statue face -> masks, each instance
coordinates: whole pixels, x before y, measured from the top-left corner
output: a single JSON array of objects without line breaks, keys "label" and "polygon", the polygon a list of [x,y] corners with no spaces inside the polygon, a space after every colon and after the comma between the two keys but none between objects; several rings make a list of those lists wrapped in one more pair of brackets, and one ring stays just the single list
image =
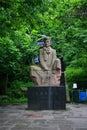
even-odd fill
[{"label": "statue face", "polygon": [[45,46],[48,47],[50,46],[50,39],[47,39],[45,42]]}]

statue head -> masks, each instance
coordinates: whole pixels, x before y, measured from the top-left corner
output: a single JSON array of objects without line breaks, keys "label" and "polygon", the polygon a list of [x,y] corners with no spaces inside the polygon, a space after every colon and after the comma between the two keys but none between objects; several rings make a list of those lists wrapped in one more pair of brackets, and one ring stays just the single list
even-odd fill
[{"label": "statue head", "polygon": [[51,45],[51,38],[47,36],[47,37],[44,38],[44,44],[47,48],[48,47]]}]

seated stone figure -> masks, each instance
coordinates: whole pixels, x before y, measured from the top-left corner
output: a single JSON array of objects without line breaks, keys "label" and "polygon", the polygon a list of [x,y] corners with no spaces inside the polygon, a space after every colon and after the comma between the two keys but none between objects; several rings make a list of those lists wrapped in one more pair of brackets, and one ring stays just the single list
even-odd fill
[{"label": "seated stone figure", "polygon": [[56,54],[56,50],[52,49],[50,45],[51,39],[50,37],[46,37],[44,41],[45,42],[43,46],[43,47],[40,48],[39,52],[39,56],[40,66],[33,66],[32,64],[31,68],[31,72],[30,72],[32,80],[35,82],[35,85],[40,86],[58,86],[60,85],[61,71],[61,64],[60,59],[57,58]]}]

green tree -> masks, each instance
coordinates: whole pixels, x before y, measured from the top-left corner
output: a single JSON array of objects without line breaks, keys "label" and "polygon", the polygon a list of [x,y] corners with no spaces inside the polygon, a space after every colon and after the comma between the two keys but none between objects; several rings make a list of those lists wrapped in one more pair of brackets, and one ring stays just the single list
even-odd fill
[{"label": "green tree", "polygon": [[[1,49],[0,55],[1,53],[0,62],[0,76],[3,81],[1,80],[1,84],[0,86],[2,90],[7,89],[7,86],[10,86],[14,80],[22,80],[26,81],[31,80],[29,77],[29,71],[28,69],[31,64],[33,58],[38,55],[38,47],[36,44],[38,38],[44,35],[48,35],[52,37],[52,46],[57,50],[57,54],[60,58],[63,57],[66,63],[67,69],[66,68],[67,74],[67,80],[70,83],[71,79],[68,80],[69,75],[70,77],[70,68],[71,70],[71,75],[73,69],[73,72],[76,68],[77,72],[79,72],[78,77],[82,74],[80,73],[84,73],[83,79],[87,74],[87,66],[86,68],[87,60],[87,33],[86,29],[87,25],[87,1],[85,0],[47,0],[37,0],[31,0],[33,1],[25,0],[2,0],[4,1],[0,1],[0,24],[1,28],[0,35],[0,51]],[[80,70],[77,68],[79,68],[83,71],[78,71]],[[78,78],[78,83],[81,78],[80,79]],[[76,75],[78,74],[74,73],[76,77]],[[72,78],[75,76],[71,76]],[[72,81],[74,82],[73,78]]]}]

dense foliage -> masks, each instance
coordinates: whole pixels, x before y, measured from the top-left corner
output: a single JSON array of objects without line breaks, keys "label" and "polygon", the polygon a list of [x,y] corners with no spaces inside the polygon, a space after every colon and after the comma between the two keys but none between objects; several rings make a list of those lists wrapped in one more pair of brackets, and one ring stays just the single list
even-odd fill
[{"label": "dense foliage", "polygon": [[[86,89],[87,82],[86,84],[87,72],[87,38],[87,1],[85,0],[31,0],[33,1],[25,0],[0,0],[0,24],[1,28],[0,35],[0,93],[3,94],[7,94],[10,87],[12,92],[12,87],[13,83],[22,81],[23,83],[21,86],[29,82],[31,82],[31,80],[29,76],[29,67],[31,64],[33,58],[38,55],[38,47],[36,44],[38,38],[44,35],[48,35],[52,37],[52,46],[57,50],[57,54],[60,58],[64,57],[63,58],[66,64],[66,77],[69,88],[72,88],[72,84],[75,82],[79,84],[79,88],[81,83]],[[19,87],[19,84],[18,86],[15,87]]]}]

